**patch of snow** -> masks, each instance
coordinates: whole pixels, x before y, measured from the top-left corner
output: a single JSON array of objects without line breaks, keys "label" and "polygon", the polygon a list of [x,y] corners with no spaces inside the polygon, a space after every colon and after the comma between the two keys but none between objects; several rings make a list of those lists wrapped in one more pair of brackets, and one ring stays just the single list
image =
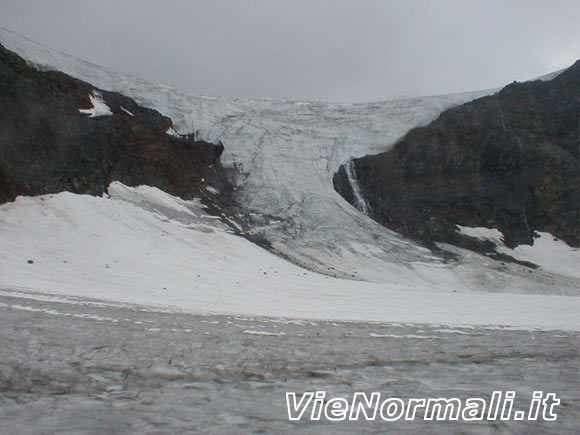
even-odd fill
[{"label": "patch of snow", "polygon": [[240,232],[243,232],[243,228],[236,222],[232,219],[226,215],[224,213],[223,217],[227,222],[231,224],[232,228],[233,227]]},{"label": "patch of snow", "polygon": [[89,115],[90,118],[96,117],[107,116],[113,115],[113,113],[107,105],[104,100],[100,92],[93,90],[89,96],[90,101],[93,107],[89,109],[79,109],[79,112],[85,114]]},{"label": "patch of snow", "polygon": [[173,127],[170,127],[166,130],[165,134],[176,137],[180,137],[181,135],[177,133]]},{"label": "patch of snow", "polygon": [[580,249],[570,247],[563,241],[546,232],[537,232],[538,237],[534,239],[533,245],[520,245],[512,250],[506,247],[501,247],[500,251],[512,256],[517,259],[531,262],[540,266],[545,270],[564,275],[566,275],[580,279]]},{"label": "patch of snow", "polygon": [[1,304],[1,306],[8,307],[18,310],[36,312],[40,312],[46,314],[57,316],[71,317],[85,319],[100,321],[104,322],[105,321],[116,323],[120,320],[117,319],[90,314],[72,313],[63,312],[53,309],[37,308],[24,305],[14,304],[9,305],[7,304]]},{"label": "patch of snow", "polygon": [[441,332],[451,334],[467,335],[469,333],[456,329],[450,329],[445,328],[441,329],[437,329],[434,331],[439,332]]},{"label": "patch of snow", "polygon": [[499,230],[480,227],[468,227],[457,225],[459,233],[482,240],[488,240],[494,243],[497,247],[497,251],[508,255],[518,260],[527,261],[535,264],[547,271],[580,279],[580,249],[570,247],[563,241],[546,232],[537,232],[532,245],[520,245],[512,249],[504,245],[504,239],[503,235]]},{"label": "patch of snow", "polygon": [[121,110],[123,111],[132,117],[134,117],[134,114],[122,106],[120,106]]},{"label": "patch of snow", "polygon": [[243,333],[245,334],[254,335],[273,336],[282,336],[287,334],[284,332],[279,332],[279,333],[263,331],[255,330],[244,330]]},{"label": "patch of snow", "polygon": [[445,337],[437,336],[427,336],[423,335],[407,334],[403,335],[389,334],[380,334],[372,332],[371,331],[368,335],[372,338],[397,338],[404,339],[408,338],[415,339],[440,339]]},{"label": "patch of snow", "polygon": [[504,239],[503,233],[496,229],[491,229],[483,227],[470,227],[457,225],[455,226],[459,229],[456,231],[463,235],[475,238],[484,241],[491,241],[499,245],[503,245]]}]

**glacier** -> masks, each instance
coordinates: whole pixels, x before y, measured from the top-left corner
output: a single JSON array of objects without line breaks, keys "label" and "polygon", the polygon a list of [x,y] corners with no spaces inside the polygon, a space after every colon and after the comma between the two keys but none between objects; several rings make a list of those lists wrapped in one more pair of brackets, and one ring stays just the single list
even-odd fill
[{"label": "glacier", "polygon": [[[242,220],[271,243],[276,256],[236,236],[207,215],[196,201],[185,204],[161,193],[111,185],[109,198],[93,198],[65,193],[46,198],[24,199],[0,207],[1,239],[4,247],[0,286],[8,293],[34,291],[155,305],[167,305],[201,311],[333,319],[492,325],[547,328],[578,329],[578,278],[541,269],[532,272],[521,265],[502,265],[488,258],[453,247],[460,260],[449,263],[423,247],[378,224],[343,200],[333,189],[332,177],[341,165],[358,156],[385,151],[412,128],[428,124],[445,109],[497,91],[493,90],[369,103],[325,103],[185,95],[166,86],[153,84],[90,64],[0,28],[0,42],[41,70],[58,70],[105,90],[122,93],[172,119],[174,134],[192,134],[205,141],[225,144],[222,164],[236,172],[236,195],[243,208],[243,216],[226,216],[231,225],[241,227]],[[73,269],[54,262],[65,257],[83,259],[82,251],[92,254]],[[180,248],[173,251],[151,235],[154,227]],[[104,266],[114,257],[132,260],[114,272]],[[90,234],[83,233],[91,223],[95,237],[109,244],[94,245]],[[32,266],[21,260],[24,254],[45,260]],[[148,256],[145,241],[164,251]],[[204,270],[219,277],[199,281],[198,273]],[[203,253],[199,264],[190,250]],[[108,228],[98,228],[100,221],[108,222]],[[138,214],[141,224],[132,221]],[[165,206],[157,204],[162,196]]]}]

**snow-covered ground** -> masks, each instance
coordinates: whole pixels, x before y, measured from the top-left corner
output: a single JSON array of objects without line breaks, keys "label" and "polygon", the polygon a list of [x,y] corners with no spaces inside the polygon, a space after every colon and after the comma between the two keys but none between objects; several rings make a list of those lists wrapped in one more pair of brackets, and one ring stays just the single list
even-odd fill
[{"label": "snow-covered ground", "polygon": [[537,232],[537,236],[532,245],[520,245],[513,249],[508,248],[503,242],[504,240],[503,235],[499,230],[480,227],[472,228],[458,225],[458,231],[465,235],[483,240],[488,240],[493,242],[497,247],[497,251],[508,255],[519,260],[526,261],[533,263],[548,271],[580,279],[580,249],[570,247],[563,241],[556,238],[550,234],[545,232]]},{"label": "snow-covered ground", "polygon": [[254,229],[273,243],[274,249],[311,270],[306,270],[230,233],[229,228],[207,214],[198,202],[185,202],[148,187],[133,189],[114,183],[108,199],[64,193],[34,198],[22,198],[0,207],[0,284],[1,288],[85,297],[152,305],[173,306],[192,311],[353,320],[505,326],[580,330],[579,278],[546,270],[532,271],[519,265],[503,264],[463,250],[458,264],[445,264],[425,249],[384,228],[345,202],[332,188],[332,176],[340,165],[353,157],[384,151],[411,128],[428,123],[444,109],[493,92],[489,91],[363,104],[311,103],[183,95],[167,87],[151,84],[86,63],[0,29],[0,42],[41,69],[57,69],[103,89],[120,92],[172,118],[175,134],[195,133],[201,139],[225,144],[223,163],[239,171],[238,194],[247,215],[268,216],[269,223]]},{"label": "snow-covered ground", "polygon": [[[151,187],[130,188],[114,182],[109,188],[109,198],[67,193],[34,197],[20,197],[14,202],[0,206],[0,289],[0,294],[36,298],[29,290],[55,295],[78,296],[130,303],[167,307],[193,312],[228,313],[282,317],[424,323],[454,325],[491,325],[527,328],[580,330],[580,298],[562,295],[543,295],[467,292],[452,269],[438,264],[417,265],[412,269],[404,264],[390,263],[383,272],[389,279],[379,283],[333,278],[306,270],[275,255],[236,235],[221,221],[208,214],[198,201],[184,201]],[[370,249],[361,244],[358,250]]]}]

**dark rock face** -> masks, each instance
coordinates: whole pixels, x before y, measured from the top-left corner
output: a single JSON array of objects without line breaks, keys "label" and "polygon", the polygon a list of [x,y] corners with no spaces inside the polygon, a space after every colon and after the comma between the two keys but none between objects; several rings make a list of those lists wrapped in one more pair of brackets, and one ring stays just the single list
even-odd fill
[{"label": "dark rock face", "polygon": [[[533,231],[547,231],[574,246],[579,246],[579,215],[580,195],[579,142],[580,60],[553,80],[510,84],[494,95],[478,99],[444,112],[428,126],[412,130],[388,152],[354,160],[359,186],[368,204],[370,216],[390,229],[432,245],[432,241],[441,241],[467,247],[485,249],[481,244],[457,234],[455,224],[496,228],[503,232],[508,246],[533,243]],[[352,193],[343,166],[334,177],[335,189],[352,204]]]},{"label": "dark rock face", "polygon": [[347,202],[354,206],[355,202],[355,197],[347,175],[345,165],[341,165],[336,173],[333,178],[333,182],[334,188]]},{"label": "dark rock face", "polygon": [[[0,46],[0,203],[13,200],[17,195],[32,195],[67,191],[97,195],[105,192],[110,182],[117,180],[132,186],[143,184],[154,186],[174,195],[189,199],[199,193],[202,178],[214,174],[223,150],[223,146],[165,134],[171,126],[171,120],[152,110],[140,107],[131,99],[116,93],[97,90],[89,84],[72,78],[60,72],[40,72],[30,67],[18,56]],[[93,107],[88,95],[98,91],[113,114],[109,116],[92,117],[78,111]]]}]

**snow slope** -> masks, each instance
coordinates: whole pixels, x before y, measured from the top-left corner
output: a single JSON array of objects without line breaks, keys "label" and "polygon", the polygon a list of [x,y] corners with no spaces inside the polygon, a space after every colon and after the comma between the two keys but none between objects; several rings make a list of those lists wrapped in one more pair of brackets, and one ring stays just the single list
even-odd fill
[{"label": "snow slope", "polygon": [[14,202],[0,206],[0,238],[3,248],[0,253],[0,294],[47,298],[27,293],[31,288],[46,294],[82,297],[165,307],[188,311],[318,319],[362,320],[373,321],[580,330],[580,298],[567,296],[470,293],[453,292],[456,283],[450,274],[440,288],[433,287],[403,265],[392,264],[385,272],[391,278],[389,283],[373,283],[334,278],[307,271],[233,234],[222,222],[207,214],[203,206],[196,201],[184,201],[151,187],[130,188],[114,182],[109,189],[110,197],[96,197],[67,193],[34,197],[20,197]]},{"label": "snow slope", "polygon": [[504,239],[503,235],[499,230],[480,227],[471,228],[457,225],[458,231],[462,234],[482,240],[488,240],[494,243],[497,247],[497,251],[511,256],[519,260],[530,262],[540,266],[544,269],[556,273],[573,277],[580,279],[580,249],[570,247],[563,241],[556,238],[550,234],[545,232],[538,232],[537,236],[532,245],[520,245],[512,249],[504,245]]},{"label": "snow slope", "polygon": [[[531,271],[519,265],[504,265],[470,252],[461,252],[459,264],[446,264],[426,250],[378,224],[345,202],[332,188],[332,176],[339,166],[353,157],[384,151],[412,127],[427,124],[445,109],[494,91],[361,104],[290,102],[183,95],[167,87],[148,83],[89,64],[0,29],[0,42],[41,69],[56,69],[101,88],[126,94],[144,106],[153,108],[173,119],[175,134],[195,133],[201,139],[225,144],[222,162],[240,172],[237,189],[248,219],[254,219],[254,230],[271,241],[278,252],[312,270],[351,279],[335,279],[305,270],[234,235],[204,212],[198,203],[186,203],[150,188],[129,189],[114,183],[110,198],[95,198],[64,193],[51,197],[21,198],[0,208],[0,286],[137,303],[174,305],[192,310],[322,318],[467,324],[484,324],[577,329],[578,295],[579,279],[546,271]],[[25,260],[36,259],[31,266]]]}]

